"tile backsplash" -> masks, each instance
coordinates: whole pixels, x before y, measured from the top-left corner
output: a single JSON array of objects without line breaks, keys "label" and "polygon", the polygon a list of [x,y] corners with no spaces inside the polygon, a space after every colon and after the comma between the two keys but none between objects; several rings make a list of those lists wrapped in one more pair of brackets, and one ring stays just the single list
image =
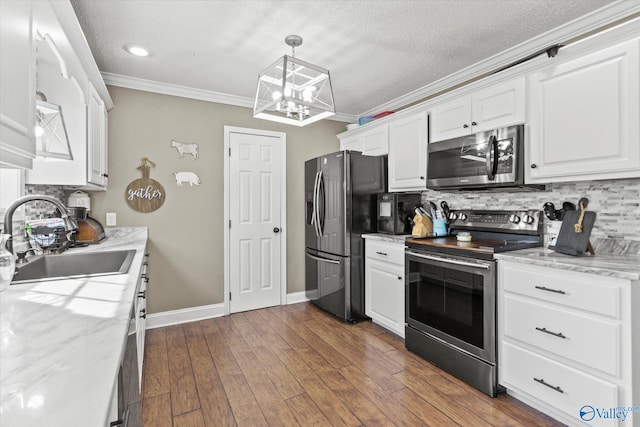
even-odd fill
[{"label": "tile backsplash", "polygon": [[592,233],[592,239],[612,238],[640,241],[640,178],[629,179],[575,182],[548,184],[545,191],[519,192],[512,193],[507,192],[469,191],[448,192],[431,190],[422,191],[422,201],[434,201],[438,206],[440,201],[446,200],[452,210],[459,209],[486,209],[491,210],[542,209],[544,202],[552,202],[558,210],[564,201],[570,201],[576,204],[581,197],[587,197],[590,201],[587,209],[596,212],[597,216]]}]

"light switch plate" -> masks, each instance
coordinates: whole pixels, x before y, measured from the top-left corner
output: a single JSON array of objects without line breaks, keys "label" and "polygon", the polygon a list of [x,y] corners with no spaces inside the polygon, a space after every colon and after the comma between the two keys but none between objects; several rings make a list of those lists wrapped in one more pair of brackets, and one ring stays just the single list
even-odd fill
[{"label": "light switch plate", "polygon": [[106,213],[106,226],[116,226],[117,220],[117,218],[116,213],[112,213]]}]

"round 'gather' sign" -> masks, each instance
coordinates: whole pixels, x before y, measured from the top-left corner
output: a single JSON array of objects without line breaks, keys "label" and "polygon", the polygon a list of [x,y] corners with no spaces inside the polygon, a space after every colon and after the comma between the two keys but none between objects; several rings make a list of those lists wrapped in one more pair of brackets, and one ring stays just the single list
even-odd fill
[{"label": "round 'gather' sign", "polygon": [[125,198],[129,206],[133,209],[137,211],[146,213],[154,211],[161,207],[165,200],[165,191],[162,185],[155,180],[150,178],[150,165],[155,167],[155,163],[144,157],[141,164],[137,169],[142,171],[142,177],[131,182],[127,187],[125,193]]}]

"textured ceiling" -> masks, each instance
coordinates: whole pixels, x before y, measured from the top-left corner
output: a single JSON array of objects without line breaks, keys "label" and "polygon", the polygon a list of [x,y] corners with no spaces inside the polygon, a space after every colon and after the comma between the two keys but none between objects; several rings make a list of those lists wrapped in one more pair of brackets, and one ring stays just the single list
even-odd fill
[{"label": "textured ceiling", "polygon": [[[381,1],[321,0],[258,0],[162,1],[138,0],[71,0],[99,69],[105,72],[250,98],[254,96],[258,73],[281,56],[292,52],[283,40],[289,33],[303,36],[303,45],[296,49],[296,56],[330,70],[337,112],[357,115],[419,88],[608,4],[611,0],[392,0]],[[123,45],[138,44],[151,49],[152,56],[139,59],[125,52]]]}]

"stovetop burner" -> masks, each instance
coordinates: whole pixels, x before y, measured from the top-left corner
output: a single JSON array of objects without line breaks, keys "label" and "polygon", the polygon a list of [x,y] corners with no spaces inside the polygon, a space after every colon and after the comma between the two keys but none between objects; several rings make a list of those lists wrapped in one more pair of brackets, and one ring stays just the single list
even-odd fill
[{"label": "stovetop burner", "polygon": [[[451,212],[449,218],[450,235],[441,237],[419,238],[409,238],[405,241],[408,247],[416,250],[449,254],[484,259],[493,259],[493,254],[503,252],[540,246],[542,241],[542,229],[541,212],[533,210],[511,211],[483,211],[460,210]],[[458,241],[456,236],[461,230],[471,233],[471,241]]]}]

